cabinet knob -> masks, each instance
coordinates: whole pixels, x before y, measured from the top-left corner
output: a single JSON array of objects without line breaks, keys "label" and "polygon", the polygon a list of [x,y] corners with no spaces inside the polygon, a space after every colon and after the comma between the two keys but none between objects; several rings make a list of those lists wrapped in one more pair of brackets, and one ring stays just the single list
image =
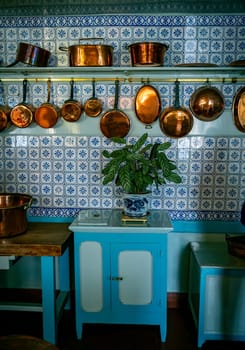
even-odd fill
[{"label": "cabinet knob", "polygon": [[123,280],[123,277],[111,277],[111,280],[115,280],[119,281]]}]

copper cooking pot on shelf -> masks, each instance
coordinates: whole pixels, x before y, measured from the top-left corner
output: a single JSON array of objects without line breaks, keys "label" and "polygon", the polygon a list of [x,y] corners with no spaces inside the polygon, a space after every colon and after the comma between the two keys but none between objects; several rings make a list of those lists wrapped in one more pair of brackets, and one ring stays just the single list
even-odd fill
[{"label": "copper cooking pot on shelf", "polygon": [[73,45],[68,47],[60,46],[58,50],[65,51],[69,51],[69,60],[70,66],[75,67],[84,67],[108,66],[112,66],[113,62],[113,47],[109,45],[99,44],[81,44],[82,41],[87,40],[85,41],[104,40],[101,38],[90,38],[86,39],[79,39],[79,45]]},{"label": "copper cooking pot on shelf", "polygon": [[164,65],[164,57],[165,53],[168,49],[168,45],[158,42],[138,42],[130,45],[129,46],[131,56],[131,60],[132,66],[150,66],[155,67]]},{"label": "copper cooking pot on shelf", "polygon": [[11,64],[6,67],[11,67],[15,65],[19,62],[20,62],[33,66],[41,67],[45,67],[49,64],[48,63],[51,53],[49,51],[38,46],[33,45],[28,43],[20,42],[17,49],[15,61]]}]

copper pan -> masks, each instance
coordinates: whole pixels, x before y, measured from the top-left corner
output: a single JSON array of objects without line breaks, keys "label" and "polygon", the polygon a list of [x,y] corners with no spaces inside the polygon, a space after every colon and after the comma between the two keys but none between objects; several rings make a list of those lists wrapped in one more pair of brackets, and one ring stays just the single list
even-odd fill
[{"label": "copper pan", "polygon": [[[1,104],[0,107],[0,132],[6,129],[10,124],[10,116],[11,108],[6,104]],[[0,88],[2,92],[4,91],[3,87],[0,87]]]},{"label": "copper pan", "polygon": [[128,133],[130,129],[130,121],[127,115],[122,111],[118,109],[119,84],[119,80],[116,80],[115,85],[115,96],[114,109],[112,109],[103,114],[100,120],[100,127],[101,131],[104,135],[105,136],[109,138],[114,137],[125,137]]},{"label": "copper pan", "polygon": [[26,97],[27,83],[27,79],[24,79],[23,82],[23,102],[22,102],[16,106],[11,110],[10,117],[11,120],[14,125],[20,128],[25,128],[29,126],[32,122],[34,113],[35,111],[34,107],[30,104],[26,103]]},{"label": "copper pan", "polygon": [[163,133],[168,136],[174,138],[178,138],[186,136],[191,130],[193,126],[193,117],[190,110],[180,105],[179,98],[179,83],[177,80],[175,83],[175,101],[174,106],[167,107],[161,114],[159,119],[160,127]]},{"label": "copper pan", "polygon": [[48,89],[48,97],[47,102],[42,104],[36,109],[35,114],[35,119],[37,124],[43,128],[50,128],[54,127],[58,120],[60,115],[60,111],[58,107],[51,103],[50,102],[50,96],[51,80],[49,79],[47,83]]},{"label": "copper pan", "polygon": [[144,84],[138,91],[135,98],[135,113],[138,119],[143,123],[147,125],[149,125],[153,123],[159,117],[161,109],[161,99],[159,94],[155,87],[152,86],[148,84]]},{"label": "copper pan", "polygon": [[225,105],[224,97],[220,91],[216,88],[208,84],[199,88],[193,93],[190,99],[190,108],[192,112],[195,117],[202,121],[211,121],[215,120],[223,113]]},{"label": "copper pan", "polygon": [[61,115],[66,121],[70,122],[74,122],[78,120],[79,120],[83,110],[83,107],[81,103],[73,98],[74,90],[74,82],[73,78],[70,82],[71,88],[71,92],[70,99],[64,102],[63,106],[61,108]]},{"label": "copper pan", "polygon": [[93,90],[93,94],[92,97],[87,100],[84,106],[84,110],[87,116],[92,117],[96,117],[100,115],[102,111],[102,101],[95,97],[95,81],[93,78],[92,86]]},{"label": "copper pan", "polygon": [[244,132],[245,132],[245,88],[244,86],[239,88],[233,100],[232,106],[232,110],[233,118],[235,125],[239,131]]}]

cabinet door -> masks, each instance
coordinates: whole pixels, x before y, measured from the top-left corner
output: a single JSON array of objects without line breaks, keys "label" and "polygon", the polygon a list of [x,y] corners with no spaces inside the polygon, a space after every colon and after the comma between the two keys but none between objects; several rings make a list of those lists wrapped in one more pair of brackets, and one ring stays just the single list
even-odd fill
[{"label": "cabinet door", "polygon": [[102,247],[100,243],[95,241],[85,241],[80,244],[80,248],[79,252],[80,258],[79,265],[80,263],[80,303],[83,310],[87,312],[98,312],[102,310],[103,306],[103,275],[102,252]]},{"label": "cabinet door", "polygon": [[153,271],[157,265],[156,262],[156,247],[154,244],[150,246],[142,243],[131,243],[129,244],[113,244],[112,249],[111,274],[112,288],[112,295],[113,293],[112,301],[114,304],[127,306],[143,306],[152,305],[154,296],[155,282],[154,276],[157,271]]}]

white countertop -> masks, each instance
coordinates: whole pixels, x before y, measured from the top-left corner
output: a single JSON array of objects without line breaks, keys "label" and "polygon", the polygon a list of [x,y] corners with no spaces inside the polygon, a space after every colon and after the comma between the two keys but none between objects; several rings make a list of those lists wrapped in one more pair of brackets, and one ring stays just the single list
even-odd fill
[{"label": "white countertop", "polygon": [[122,222],[122,216],[123,214],[121,209],[84,209],[86,210],[81,210],[75,219],[68,228],[74,232],[94,232],[109,233],[113,232],[118,233],[167,233],[173,230],[172,224],[168,212],[163,210],[151,210],[148,215],[146,222]]}]

